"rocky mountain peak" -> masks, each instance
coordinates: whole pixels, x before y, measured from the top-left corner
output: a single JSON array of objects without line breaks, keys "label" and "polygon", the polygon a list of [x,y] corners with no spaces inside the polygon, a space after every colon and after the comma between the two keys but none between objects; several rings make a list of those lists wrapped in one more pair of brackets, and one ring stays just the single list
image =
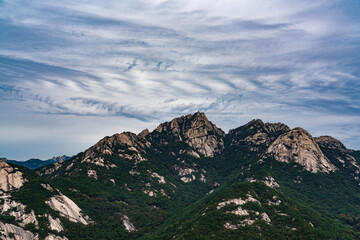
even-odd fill
[{"label": "rocky mountain peak", "polygon": [[225,133],[214,124],[210,122],[204,113],[200,112],[196,112],[195,114],[191,114],[177,118],[173,119],[172,121],[163,123],[158,126],[154,132],[159,133],[166,133],[175,136],[179,141],[183,141],[187,143],[196,150],[203,155],[207,157],[211,157],[214,156],[214,153],[219,152],[223,149],[224,143],[224,139]]},{"label": "rocky mountain peak", "polygon": [[252,120],[246,124],[245,125],[246,127],[251,128],[260,128],[264,126],[264,124],[262,120],[260,119],[254,119]]},{"label": "rocky mountain peak", "polygon": [[276,123],[266,123],[265,122],[264,127],[268,133],[275,132],[281,132],[279,131],[286,132],[290,130],[290,128],[288,126],[280,122]]},{"label": "rocky mountain peak", "polygon": [[267,153],[273,155],[276,160],[282,162],[295,162],[305,167],[305,169],[313,173],[322,172],[328,173],[337,169],[329,160],[323,153],[318,145],[310,133],[305,130],[301,128],[297,127],[278,137],[269,147],[266,152]]},{"label": "rocky mountain peak", "polygon": [[268,133],[279,132],[286,132],[290,130],[290,128],[286,125],[282,123],[278,122],[279,123],[271,123],[267,122],[265,123],[260,119],[254,119],[252,120],[243,126],[236,129],[233,129],[229,131],[229,135],[230,134],[237,132],[238,130],[250,132],[260,132],[270,134]]},{"label": "rocky mountain peak", "polygon": [[131,132],[124,132],[119,134],[115,134],[109,137],[105,137],[92,147],[93,148],[106,154],[106,149],[111,150],[108,148],[111,148],[115,146],[120,145],[142,149],[143,148],[147,145],[144,141],[141,141],[141,137]]},{"label": "rocky mountain peak", "polygon": [[144,138],[151,133],[149,131],[148,129],[145,129],[139,133],[138,136],[140,138]]},{"label": "rocky mountain peak", "polygon": [[[124,133],[116,134],[103,138],[97,143],[93,146],[86,150],[84,154],[79,156],[74,157],[75,161],[79,160],[83,163],[85,162],[90,163],[108,168],[111,167],[115,167],[113,163],[107,162],[104,157],[105,155],[114,156],[112,155],[122,156],[119,151],[123,152],[126,150],[133,152],[139,155],[141,152],[145,152],[145,149],[151,146],[151,143],[144,138],[137,135],[131,132],[122,132]],[[121,148],[122,150],[118,149]]]},{"label": "rocky mountain peak", "polygon": [[345,167],[352,166],[359,170],[360,166],[357,161],[352,155],[354,152],[354,150],[347,149],[339,140],[330,136],[322,136],[314,138],[315,140],[322,149],[326,149],[326,151],[331,151],[332,153],[329,158],[335,165],[337,161],[338,162],[337,166],[339,167],[340,166]]},{"label": "rocky mountain peak", "polygon": [[183,116],[176,118],[175,117],[172,121],[163,123],[158,126],[155,130],[155,131],[160,132],[169,132],[169,131],[182,137],[183,133],[187,131],[188,130],[196,128],[201,128],[205,130],[205,131],[210,130],[214,131],[220,135],[224,135],[224,132],[209,121],[204,112],[196,112],[196,113]]},{"label": "rocky mountain peak", "polygon": [[231,146],[240,146],[240,145],[244,146],[252,152],[259,152],[259,153],[265,149],[280,135],[290,130],[290,128],[284,124],[280,123],[265,123],[259,119],[254,119],[243,126],[238,128],[230,130],[228,134],[231,140]]},{"label": "rocky mountain peak", "polygon": [[316,137],[314,138],[316,142],[317,142],[320,147],[324,147],[333,149],[337,149],[344,153],[349,151],[339,140],[330,136],[319,136],[321,137]]},{"label": "rocky mountain peak", "polygon": [[64,161],[69,159],[71,157],[69,157],[65,155],[61,156],[56,156],[58,157],[55,156],[50,159],[56,162],[61,161],[61,160]]}]

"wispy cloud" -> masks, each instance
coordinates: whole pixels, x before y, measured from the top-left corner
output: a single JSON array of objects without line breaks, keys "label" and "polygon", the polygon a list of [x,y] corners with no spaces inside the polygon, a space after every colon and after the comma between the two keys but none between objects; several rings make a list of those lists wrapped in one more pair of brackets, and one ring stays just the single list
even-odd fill
[{"label": "wispy cloud", "polygon": [[[349,132],[360,129],[358,118],[359,114],[360,64],[358,60],[360,53],[360,19],[359,15],[360,3],[354,0],[316,1],[251,0],[247,1],[212,1],[206,0],[186,1],[174,0],[142,1],[108,1],[100,3],[96,1],[59,2],[6,0],[0,2],[0,87],[1,111],[19,117],[23,111],[30,116],[48,115],[55,122],[66,116],[72,116],[77,119],[91,117],[95,128],[101,128],[101,119],[108,118],[124,119],[123,130],[135,130],[133,125],[124,123],[126,119],[138,119],[143,127],[154,127],[157,123],[178,115],[190,113],[199,110],[205,111],[221,127],[226,129],[240,125],[253,118],[260,117],[270,121],[283,121],[295,126],[300,125],[308,128],[315,134],[334,129],[333,135],[339,137],[350,147],[359,148],[360,136]],[[64,146],[64,151],[79,152],[81,144],[74,144],[72,149]],[[100,132],[88,142],[94,142],[105,133]],[[3,151],[11,156],[14,151]],[[43,132],[48,131],[45,125]],[[92,131],[88,135],[95,136]],[[72,138],[75,143],[77,136]]]}]

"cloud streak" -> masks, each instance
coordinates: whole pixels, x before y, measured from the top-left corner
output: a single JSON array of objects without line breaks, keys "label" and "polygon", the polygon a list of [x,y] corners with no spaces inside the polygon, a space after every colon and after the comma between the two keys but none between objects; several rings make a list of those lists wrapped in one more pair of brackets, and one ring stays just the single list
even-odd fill
[{"label": "cloud streak", "polygon": [[[0,87],[1,111],[19,117],[23,111],[35,118],[48,115],[57,123],[64,116],[72,116],[77,119],[91,117],[92,121],[88,129],[101,128],[101,118],[119,118],[124,124],[122,130],[140,130],[127,122],[137,118],[141,127],[153,127],[158,123],[175,116],[200,110],[206,112],[218,125],[226,130],[240,125],[253,118],[263,118],[267,121],[282,121],[291,125],[307,127],[314,134],[324,133],[331,128],[336,129],[332,134],[342,139],[347,146],[360,149],[360,136],[349,132],[360,130],[359,119],[359,92],[360,18],[357,13],[360,8],[359,1],[272,1],[259,0],[245,1],[207,1],[199,0],[188,2],[176,0],[162,1],[108,1],[101,3],[94,1],[61,2],[35,1],[25,2],[14,0],[0,2],[0,46]],[[74,135],[74,147],[70,148],[64,143],[64,152],[73,154],[84,149]],[[93,143],[106,132],[89,132],[88,144]],[[3,151],[8,157],[15,151]],[[51,154],[42,150],[41,155]]]}]

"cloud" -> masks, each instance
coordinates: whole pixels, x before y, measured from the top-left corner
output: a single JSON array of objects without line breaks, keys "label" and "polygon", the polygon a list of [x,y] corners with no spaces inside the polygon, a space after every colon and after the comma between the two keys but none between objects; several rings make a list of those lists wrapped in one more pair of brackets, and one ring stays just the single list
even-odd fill
[{"label": "cloud", "polygon": [[[360,46],[359,15],[360,3],[354,0],[318,1],[288,1],[278,0],[270,2],[265,0],[233,1],[198,0],[192,1],[108,1],[100,3],[95,1],[60,2],[7,0],[0,2],[0,31],[0,100],[6,103],[1,105],[1,111],[19,117],[24,112],[35,118],[40,115],[51,116],[51,121],[58,122],[64,117],[100,119],[90,123],[99,129],[104,118],[123,118],[124,130],[138,129],[124,120],[136,120],[145,127],[153,126],[172,117],[201,110],[214,118],[218,126],[228,129],[245,123],[252,118],[262,118],[308,127],[315,133],[326,132],[330,128],[336,129],[332,133],[344,140],[347,145],[357,148],[360,137],[349,130],[360,128],[355,120],[359,113],[359,62]],[[78,135],[72,135],[73,141],[80,141]],[[308,119],[312,117],[315,121],[310,121],[317,128],[312,128]],[[75,128],[75,126],[63,126],[59,134],[66,128]],[[70,149],[64,144],[59,143],[59,148]],[[3,152],[11,156],[14,151]],[[336,124],[330,119],[339,119]],[[45,125],[42,131],[48,132]],[[340,119],[347,119],[346,124]],[[4,132],[1,137],[7,137]]]}]

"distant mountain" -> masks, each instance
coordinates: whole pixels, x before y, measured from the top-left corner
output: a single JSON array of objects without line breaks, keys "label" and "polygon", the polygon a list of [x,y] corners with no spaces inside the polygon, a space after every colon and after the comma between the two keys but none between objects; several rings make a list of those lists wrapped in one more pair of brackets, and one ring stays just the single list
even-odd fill
[{"label": "distant mountain", "polygon": [[[70,159],[71,157],[63,155],[63,156],[54,157],[50,159],[46,160],[34,159],[30,159],[26,161],[20,161],[4,159],[3,160],[4,161],[18,165],[23,166],[30,169],[34,169],[45,166],[51,164],[61,161],[65,161]],[[1,160],[3,159],[0,159]]]},{"label": "distant mountain", "polygon": [[[0,172],[7,176],[0,178],[1,198],[8,199],[0,202],[0,228],[5,236],[29,239],[133,239],[327,239],[360,239],[360,151],[347,149],[339,140],[328,136],[314,137],[302,128],[291,129],[283,123],[265,123],[258,119],[225,133],[208,119],[204,113],[198,113],[182,116],[161,124],[151,132],[146,129],[139,134],[126,132],[106,137],[88,149],[65,161],[59,161],[36,169],[37,176],[33,171],[7,163],[12,169],[4,165]],[[10,199],[15,200],[18,205],[10,203]],[[19,212],[20,206],[27,211]]]}]

